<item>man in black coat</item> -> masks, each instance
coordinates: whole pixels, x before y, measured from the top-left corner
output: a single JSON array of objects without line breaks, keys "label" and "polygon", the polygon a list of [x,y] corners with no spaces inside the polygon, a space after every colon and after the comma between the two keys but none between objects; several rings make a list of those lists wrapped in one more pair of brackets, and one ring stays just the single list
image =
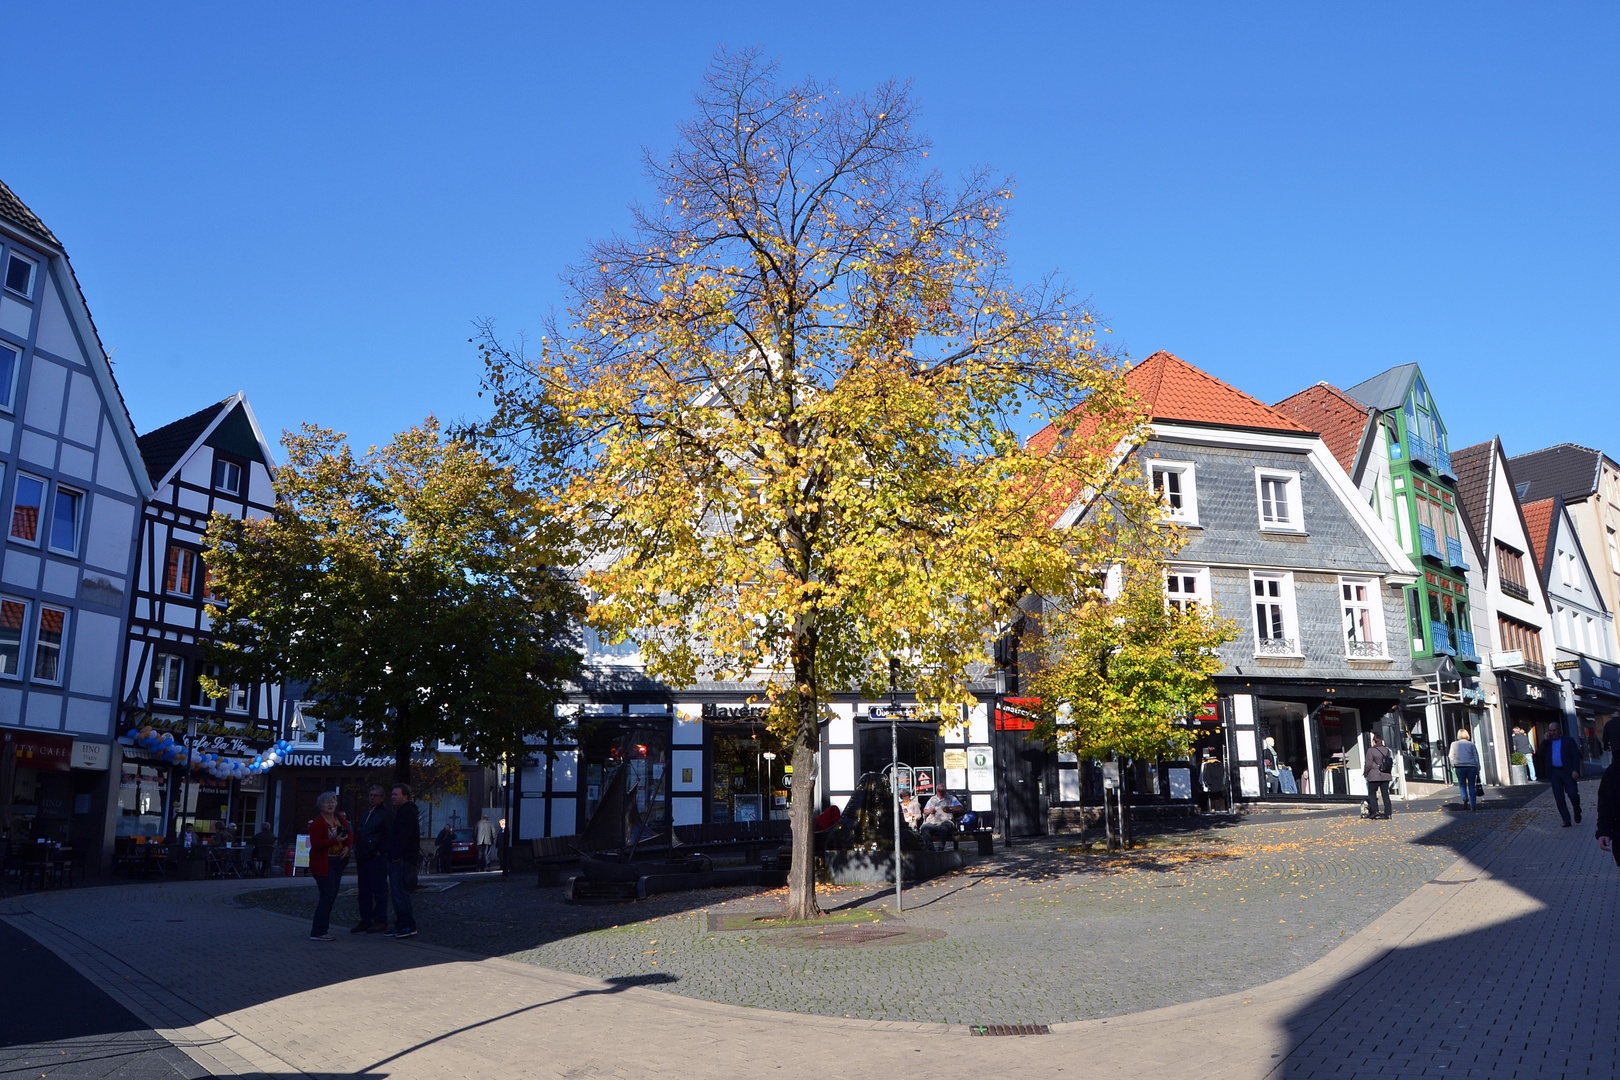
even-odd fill
[{"label": "man in black coat", "polygon": [[1576,740],[1563,734],[1560,723],[1549,723],[1547,737],[1536,751],[1535,757],[1538,776],[1550,783],[1556,805],[1565,827],[1571,827],[1571,815],[1565,799],[1572,805],[1574,822],[1579,823],[1583,820],[1577,781],[1581,778],[1581,751]]},{"label": "man in black coat", "polygon": [[360,922],[351,933],[384,932],[388,922],[388,857],[386,847],[393,818],[387,804],[387,791],[380,785],[373,785],[369,790],[369,807],[356,829],[355,853],[358,879],[358,901]]},{"label": "man in black coat", "polygon": [[410,894],[410,888],[420,853],[421,834],[419,809],[413,800],[410,786],[398,783],[392,790],[393,813],[386,844],[390,890],[394,911],[394,929],[386,935],[400,939],[415,936],[417,932]]},{"label": "man in black coat", "polygon": [[1612,853],[1620,866],[1620,844],[1614,843],[1620,835],[1620,760],[1607,767],[1600,784],[1598,799],[1596,837],[1601,848]]}]

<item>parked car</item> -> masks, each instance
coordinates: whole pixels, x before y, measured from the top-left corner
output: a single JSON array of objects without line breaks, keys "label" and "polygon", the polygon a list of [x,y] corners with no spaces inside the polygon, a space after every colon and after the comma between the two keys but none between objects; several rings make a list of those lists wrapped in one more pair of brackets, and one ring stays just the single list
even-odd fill
[{"label": "parked car", "polygon": [[477,868],[477,852],[475,842],[475,830],[471,828],[460,828],[453,831],[449,869],[453,871],[463,868]]}]

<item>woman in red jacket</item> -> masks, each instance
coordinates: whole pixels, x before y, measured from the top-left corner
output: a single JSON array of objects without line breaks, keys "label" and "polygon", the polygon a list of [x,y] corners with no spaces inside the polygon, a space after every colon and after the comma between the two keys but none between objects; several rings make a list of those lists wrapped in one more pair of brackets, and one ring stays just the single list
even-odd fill
[{"label": "woman in red jacket", "polygon": [[343,871],[352,846],[352,831],[345,815],[337,810],[337,796],[335,792],[324,792],[317,799],[318,813],[311,823],[309,831],[310,853],[310,871],[318,886],[319,894],[309,940],[334,941],[335,937],[328,932],[329,922]]}]

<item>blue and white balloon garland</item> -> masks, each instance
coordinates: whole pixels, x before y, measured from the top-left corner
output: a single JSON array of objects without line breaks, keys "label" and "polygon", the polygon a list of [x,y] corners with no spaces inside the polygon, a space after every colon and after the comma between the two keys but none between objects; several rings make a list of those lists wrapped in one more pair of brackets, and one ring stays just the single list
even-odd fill
[{"label": "blue and white balloon garland", "polygon": [[132,728],[127,734],[134,744],[157,754],[163,761],[180,766],[189,766],[194,771],[202,771],[221,779],[239,779],[267,771],[276,765],[292,746],[287,740],[279,740],[247,762],[239,758],[228,758],[218,754],[186,749],[182,743],[176,743],[171,734],[158,731],[149,725],[138,729]]}]

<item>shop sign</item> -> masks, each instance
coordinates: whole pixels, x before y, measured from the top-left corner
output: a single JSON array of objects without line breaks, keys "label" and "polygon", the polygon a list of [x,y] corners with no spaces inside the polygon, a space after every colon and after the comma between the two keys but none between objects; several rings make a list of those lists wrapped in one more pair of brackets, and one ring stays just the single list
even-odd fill
[{"label": "shop sign", "polygon": [[1026,731],[1033,730],[1039,714],[1041,699],[1037,697],[1028,698],[1003,698],[996,710],[995,724],[996,730],[1017,730]]},{"label": "shop sign", "polygon": [[919,796],[932,794],[934,790],[934,770],[930,767],[923,767],[914,769],[914,789]]},{"label": "shop sign", "polygon": [[719,705],[705,702],[701,710],[702,719],[712,721],[759,721],[765,718],[768,708],[762,705]]},{"label": "shop sign", "polygon": [[956,748],[946,748],[943,753],[944,766],[947,771],[956,770],[965,770],[968,766],[968,757],[966,749]]},{"label": "shop sign", "polygon": [[308,834],[298,834],[295,839],[294,868],[308,868],[310,864],[310,838]]},{"label": "shop sign", "polygon": [[1578,670],[1581,666],[1580,660],[1559,660],[1554,663],[1555,670],[1563,671],[1570,670]]},{"label": "shop sign", "polygon": [[1546,703],[1549,696],[1547,689],[1542,685],[1515,678],[1501,678],[1500,684],[1510,697],[1529,702]]},{"label": "shop sign", "polygon": [[17,767],[46,771],[71,771],[74,739],[66,737],[34,732],[6,731],[3,740],[15,749]]},{"label": "shop sign", "polygon": [[310,767],[331,768],[332,755],[328,754],[304,753],[288,753],[281,758],[281,764],[291,767]]},{"label": "shop sign", "polygon": [[994,789],[993,763],[993,752],[990,746],[977,746],[968,748],[968,787],[970,791],[990,791]]},{"label": "shop sign", "polygon": [[110,744],[77,740],[73,741],[71,768],[104,771],[110,768]]}]

